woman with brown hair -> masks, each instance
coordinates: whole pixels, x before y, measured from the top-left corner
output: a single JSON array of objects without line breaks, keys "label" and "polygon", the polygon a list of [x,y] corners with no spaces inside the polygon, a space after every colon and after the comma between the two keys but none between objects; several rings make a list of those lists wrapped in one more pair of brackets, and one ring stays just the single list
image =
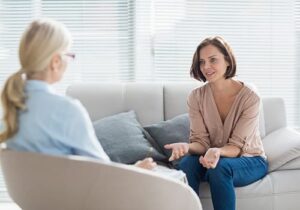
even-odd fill
[{"label": "woman with brown hair", "polygon": [[235,194],[234,187],[244,186],[252,183],[260,179],[266,175],[268,169],[268,165],[259,132],[259,114],[260,98],[254,91],[241,81],[232,79],[236,74],[236,62],[232,50],[226,41],[222,37],[208,37],[199,44],[194,55],[190,73],[192,77],[200,81],[207,82],[204,86],[198,88],[192,91],[188,98],[188,104],[190,124],[190,143],[175,143],[164,146],[168,149],[172,149],[171,161],[183,157],[178,167],[185,172],[187,176],[189,184],[198,195],[200,182],[205,181],[209,182],[214,210],[235,210]]}]

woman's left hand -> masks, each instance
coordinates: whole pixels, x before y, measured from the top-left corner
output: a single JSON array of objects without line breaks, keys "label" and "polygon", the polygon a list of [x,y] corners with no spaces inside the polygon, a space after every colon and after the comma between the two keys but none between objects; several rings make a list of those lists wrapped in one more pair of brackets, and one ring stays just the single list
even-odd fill
[{"label": "woman's left hand", "polygon": [[214,168],[216,167],[218,162],[220,158],[220,148],[209,148],[204,156],[204,158],[202,155],[199,159],[200,162],[203,166],[204,167],[208,169],[210,168]]},{"label": "woman's left hand", "polygon": [[136,162],[134,165],[140,168],[151,170],[157,166],[157,163],[150,157],[148,158],[146,158],[142,160]]}]

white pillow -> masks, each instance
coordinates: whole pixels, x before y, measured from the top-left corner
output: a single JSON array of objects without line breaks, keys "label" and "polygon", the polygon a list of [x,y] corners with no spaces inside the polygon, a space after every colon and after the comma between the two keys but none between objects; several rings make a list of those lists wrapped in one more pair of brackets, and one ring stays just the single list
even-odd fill
[{"label": "white pillow", "polygon": [[288,162],[276,170],[291,170],[300,169],[300,157],[296,158]]},{"label": "white pillow", "polygon": [[281,167],[288,162],[299,157],[300,157],[300,133],[295,131],[295,130],[285,127],[287,128],[282,128],[271,133],[264,138],[262,142],[263,142],[264,148],[268,159],[269,165],[269,172],[273,171]]}]

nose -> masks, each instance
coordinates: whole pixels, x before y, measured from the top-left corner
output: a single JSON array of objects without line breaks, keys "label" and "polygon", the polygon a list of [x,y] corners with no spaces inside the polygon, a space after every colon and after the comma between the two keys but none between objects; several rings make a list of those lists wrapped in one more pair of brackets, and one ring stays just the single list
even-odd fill
[{"label": "nose", "polygon": [[205,69],[209,69],[210,67],[210,63],[208,62],[204,62],[203,65],[203,67],[201,68]]}]

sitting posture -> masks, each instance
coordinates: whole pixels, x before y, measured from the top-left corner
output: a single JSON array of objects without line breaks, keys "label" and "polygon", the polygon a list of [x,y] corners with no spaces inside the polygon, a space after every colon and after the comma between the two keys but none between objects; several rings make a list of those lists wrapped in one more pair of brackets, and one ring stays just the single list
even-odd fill
[{"label": "sitting posture", "polygon": [[230,47],[224,39],[220,37],[212,37],[206,39],[199,44],[194,55],[190,73],[197,80],[207,82],[205,85],[192,91],[188,98],[188,102],[190,125],[190,143],[177,143],[165,145],[165,148],[172,149],[172,154],[169,160],[174,160],[184,156],[178,167],[185,172],[189,183],[197,194],[199,190],[200,181],[207,181],[210,187],[213,205],[215,210],[235,210],[235,194],[234,187],[244,186],[252,183],[260,179],[266,175],[268,170],[268,165],[259,132],[259,112],[260,100],[259,96],[242,82],[233,79],[236,73],[236,60]]},{"label": "sitting posture", "polygon": [[[28,151],[54,155],[77,155],[86,156],[109,161],[109,158],[103,149],[96,136],[91,122],[87,112],[80,102],[57,94],[51,85],[61,80],[70,60],[75,58],[75,54],[69,52],[71,41],[71,37],[66,27],[62,24],[52,20],[44,19],[40,19],[32,22],[24,33],[20,42],[19,53],[21,68],[7,79],[1,96],[4,113],[4,121],[5,127],[0,136],[0,142],[6,142],[9,149],[24,151]],[[151,158],[147,158],[137,162],[135,165],[142,168],[151,169],[157,165]]]}]

